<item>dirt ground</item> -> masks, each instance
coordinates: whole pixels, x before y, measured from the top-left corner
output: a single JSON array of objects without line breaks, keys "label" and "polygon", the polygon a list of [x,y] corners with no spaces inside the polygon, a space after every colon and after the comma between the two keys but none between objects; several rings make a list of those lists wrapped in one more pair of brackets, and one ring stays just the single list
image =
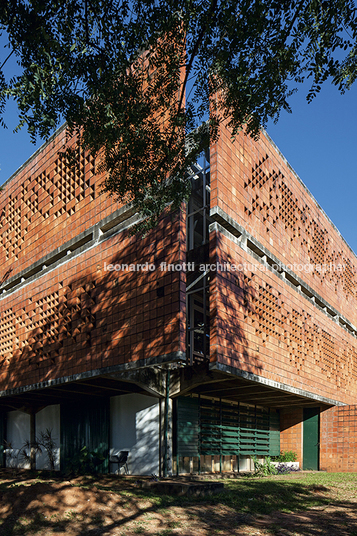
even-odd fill
[{"label": "dirt ground", "polygon": [[316,486],[314,493],[323,498],[322,504],[301,512],[285,513],[278,511],[265,515],[240,511],[224,499],[224,494],[201,499],[172,497],[162,497],[139,489],[135,479],[126,479],[107,475],[94,480],[81,477],[68,480],[32,478],[25,474],[12,477],[10,473],[0,475],[0,536],[15,536],[23,534],[34,534],[50,536],[77,536],[114,535],[131,536],[136,534],[166,536],[172,535],[189,536],[209,536],[215,534],[226,536],[236,535],[285,536],[316,535],[333,536],[357,535],[357,497],[350,494],[345,503],[334,489]]}]

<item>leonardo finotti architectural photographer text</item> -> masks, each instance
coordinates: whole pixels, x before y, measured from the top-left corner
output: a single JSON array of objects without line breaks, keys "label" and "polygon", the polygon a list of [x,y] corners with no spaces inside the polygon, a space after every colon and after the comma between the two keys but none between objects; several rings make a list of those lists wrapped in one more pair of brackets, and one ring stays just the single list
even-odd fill
[{"label": "leonardo finotti architectural photographer text", "polygon": [[309,273],[317,272],[322,273],[343,272],[345,268],[344,264],[327,263],[327,264],[294,263],[281,266],[277,264],[269,265],[250,263],[216,263],[208,264],[204,263],[198,264],[193,262],[185,263],[170,263],[162,262],[157,265],[153,263],[109,264],[104,262],[104,271],[114,272],[154,272],[156,269],[164,272],[192,272],[196,270],[203,272],[207,271],[222,272],[243,272],[247,271],[254,272],[264,272],[272,269],[276,271],[289,270],[296,273],[300,272]]}]

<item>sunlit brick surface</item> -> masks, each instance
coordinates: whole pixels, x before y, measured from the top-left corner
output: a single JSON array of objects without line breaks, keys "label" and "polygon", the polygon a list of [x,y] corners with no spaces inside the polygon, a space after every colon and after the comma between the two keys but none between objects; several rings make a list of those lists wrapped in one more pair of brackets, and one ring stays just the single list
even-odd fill
[{"label": "sunlit brick surface", "polygon": [[302,456],[303,452],[302,448],[303,430],[303,412],[302,408],[288,408],[281,411],[280,416],[280,451],[294,451],[297,455],[297,460],[302,468],[303,458]]},{"label": "sunlit brick surface", "polygon": [[[185,262],[185,216],[182,212],[176,215],[168,214],[163,217],[157,229],[145,237],[131,236],[129,231],[125,231],[96,245],[73,259],[67,260],[47,273],[39,274],[36,280],[19,289],[2,296],[0,303],[0,390],[7,389],[138,360],[149,359],[185,350],[185,276],[182,272],[146,271],[104,271],[104,264],[154,263],[158,267],[161,262]],[[3,282],[78,235],[118,209],[120,205],[99,192],[102,178],[94,175],[95,161],[79,151],[76,171],[69,171],[62,156],[58,154],[65,141],[65,132],[61,133],[32,159],[6,186],[0,197],[1,228],[0,249],[1,261],[0,278]]]},{"label": "sunlit brick surface", "polygon": [[76,169],[70,170],[66,167],[65,158],[59,152],[64,150],[66,138],[63,130],[32,159],[19,172],[6,186],[0,194],[0,223],[1,227],[0,246],[0,281],[7,274],[11,276],[33,264],[39,259],[95,224],[122,206],[105,195],[100,195],[103,177],[94,175],[96,162],[77,147]]},{"label": "sunlit brick surface", "polygon": [[263,133],[257,142],[240,132],[233,144],[228,132],[222,128],[221,136],[211,151],[211,207],[218,206],[241,225],[273,254],[285,264],[307,265],[306,264],[333,266],[344,265],[343,271],[331,270],[323,272],[316,269],[309,273],[299,270],[298,275],[319,294],[353,323],[357,325],[356,276],[357,261],[356,257],[307,190],[298,179],[282,156]]},{"label": "sunlit brick surface", "polygon": [[333,407],[321,413],[320,422],[321,433],[320,446],[320,469],[335,472],[353,472],[357,471],[357,405],[352,405],[343,407]]},{"label": "sunlit brick surface", "polygon": [[121,234],[103,243],[45,275],[35,282],[1,300],[0,349],[1,353],[0,386],[1,390],[124,363],[157,357],[177,351],[185,351],[185,309],[184,276],[181,272],[164,272],[157,270],[152,272],[104,271],[104,263],[149,262],[183,262],[178,240],[180,221],[172,223],[169,215],[161,223],[157,231],[144,239]]},{"label": "sunlit brick surface", "polygon": [[[244,271],[230,272],[219,271],[212,275],[210,289],[211,325],[211,361],[225,364],[304,391],[348,405],[327,409],[321,405],[320,430],[320,468],[332,471],[357,471],[357,409],[355,404],[357,393],[357,337],[350,333],[328,314],[303,295],[298,284],[294,287],[269,269],[258,269],[263,265],[250,254],[246,247],[223,233],[220,227],[210,235],[210,263],[246,264]],[[319,296],[353,325],[357,325],[356,296],[356,257],[318,205],[267,137],[263,133],[257,142],[239,133],[233,144],[227,132],[223,130],[222,135],[211,151],[211,208],[218,207],[241,226],[271,254],[286,266],[293,265],[292,271]],[[280,449],[297,451],[298,461],[302,463],[303,409],[286,406],[280,413]],[[304,270],[302,264],[317,267],[310,271]],[[249,263],[258,266],[257,270],[249,269]],[[342,264],[342,270],[334,269]],[[328,269],[319,270],[319,265]]]},{"label": "sunlit brick surface", "polygon": [[[250,271],[230,272],[219,271],[212,277],[211,288],[211,359],[300,389],[347,403],[353,403],[357,394],[357,356],[356,339],[342,328],[310,302],[301,296],[270,271],[255,273]],[[211,257],[220,263],[239,264],[252,262],[252,257],[227,237],[219,233],[212,233],[211,244]]]}]

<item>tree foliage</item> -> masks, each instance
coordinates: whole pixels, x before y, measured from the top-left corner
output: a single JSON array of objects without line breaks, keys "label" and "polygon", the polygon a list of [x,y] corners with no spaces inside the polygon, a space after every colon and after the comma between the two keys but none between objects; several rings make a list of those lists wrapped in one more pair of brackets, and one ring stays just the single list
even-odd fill
[{"label": "tree foliage", "polygon": [[[277,119],[282,109],[288,110],[292,84],[311,78],[311,88],[307,96],[309,101],[319,92],[322,83],[329,79],[343,93],[356,79],[356,10],[353,0],[143,0],[4,0],[0,7],[0,29],[9,39],[0,62],[0,117],[8,98],[15,98],[19,109],[20,127],[26,126],[32,137],[47,138],[63,119],[67,121],[70,134],[79,136],[84,147],[97,157],[106,178],[104,187],[109,193],[131,202],[148,218],[150,226],[168,202],[172,202],[176,208],[189,193],[186,171],[207,143],[218,135],[220,123],[226,120],[234,135],[243,127],[254,137],[270,118]],[[4,72],[8,55],[15,56],[22,70],[20,75],[6,78]]]}]

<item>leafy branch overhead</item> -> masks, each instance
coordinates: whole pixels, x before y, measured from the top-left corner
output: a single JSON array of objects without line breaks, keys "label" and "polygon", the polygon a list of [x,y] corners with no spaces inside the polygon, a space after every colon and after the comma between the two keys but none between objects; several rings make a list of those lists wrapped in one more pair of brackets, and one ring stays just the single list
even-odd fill
[{"label": "leafy branch overhead", "polygon": [[[0,5],[0,28],[9,41],[0,58],[0,121],[8,98],[15,98],[20,112],[20,127],[25,126],[33,137],[47,138],[64,118],[72,135],[80,135],[83,146],[100,160],[100,171],[106,173],[105,188],[109,193],[132,202],[148,219],[149,225],[153,225],[167,203],[172,202],[177,208],[190,192],[185,172],[210,139],[217,138],[220,122],[227,121],[234,136],[243,126],[250,135],[257,136],[261,126],[265,126],[269,118],[277,119],[282,109],[290,110],[288,100],[294,86],[309,77],[312,82],[307,98],[311,100],[319,91],[323,82],[330,79],[343,93],[356,79],[356,10],[353,0],[291,0],[239,0],[131,1],[119,0],[6,0]],[[12,76],[7,72],[8,60],[14,56],[21,67],[21,74]],[[199,127],[210,116],[209,122]],[[189,143],[186,136],[191,131]]]}]

